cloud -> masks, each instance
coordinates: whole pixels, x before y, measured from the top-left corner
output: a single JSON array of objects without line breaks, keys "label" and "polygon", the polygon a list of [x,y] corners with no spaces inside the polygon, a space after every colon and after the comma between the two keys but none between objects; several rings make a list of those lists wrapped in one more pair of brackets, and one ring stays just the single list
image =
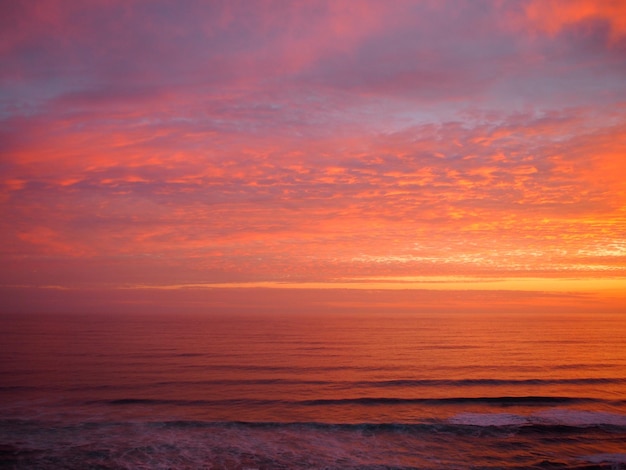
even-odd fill
[{"label": "cloud", "polygon": [[624,30],[619,2],[398,2],[363,1],[358,7],[338,2],[186,2],[183,7],[171,2],[14,2],[7,12],[1,49],[6,59],[0,78],[0,156],[1,255],[5,263],[4,284],[36,285],[87,283],[178,284],[234,282],[326,282],[336,278],[427,275],[522,276],[586,275],[600,277],[624,275],[623,241],[625,186]]},{"label": "cloud", "polygon": [[574,25],[579,25],[595,21],[607,23],[612,41],[622,39],[626,33],[626,8],[621,1],[567,0],[533,0],[525,3],[524,13],[530,25],[543,33],[555,35]]},{"label": "cloud", "polygon": [[[71,159],[57,163],[57,171],[25,165],[28,175],[16,169],[15,179],[31,180],[31,184],[6,186],[12,208],[5,222],[17,226],[32,217],[49,224],[56,238],[76,247],[76,254],[119,256],[126,253],[156,254],[206,266],[218,263],[226,269],[247,270],[254,279],[266,272],[271,279],[282,277],[290,264],[294,275],[307,278],[310,274],[335,276],[354,259],[387,259],[390,266],[398,259],[396,270],[428,269],[440,272],[578,270],[578,260],[568,268],[568,257],[556,254],[603,242],[604,236],[619,237],[620,216],[614,196],[624,185],[614,174],[605,175],[605,165],[613,163],[621,145],[619,129],[585,129],[589,124],[576,113],[572,116],[514,115],[472,127],[456,122],[410,128],[399,133],[374,136],[361,142],[363,150],[354,156],[335,151],[336,139],[316,144],[311,152],[304,144],[297,154],[258,147],[252,154],[237,146],[228,149],[229,158],[214,158],[188,150],[179,161],[166,152],[152,154],[152,140],[139,138],[120,147],[117,142],[78,163]],[[362,261],[351,267],[369,273],[381,267],[378,261],[367,267]],[[122,163],[126,151],[140,156]],[[114,158],[116,148],[129,148]],[[20,237],[21,243],[32,243],[32,238]],[[210,252],[220,252],[220,259],[213,259]],[[58,252],[50,242],[49,254]],[[596,226],[587,221],[600,218]]]}]

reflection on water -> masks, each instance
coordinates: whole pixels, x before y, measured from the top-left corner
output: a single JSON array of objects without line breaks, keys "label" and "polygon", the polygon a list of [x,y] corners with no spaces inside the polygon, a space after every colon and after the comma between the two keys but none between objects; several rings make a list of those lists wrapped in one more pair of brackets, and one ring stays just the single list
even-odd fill
[{"label": "reflection on water", "polygon": [[[299,316],[273,316],[11,316],[2,317],[2,353],[0,359],[3,439],[19,448],[39,435],[36,445],[54,453],[60,425],[69,439],[87,439],[87,448],[104,438],[112,448],[122,443],[105,433],[133,429],[138,443],[176,433],[173,453],[180,452],[193,435],[203,434],[203,458],[218,459],[219,436],[234,434],[229,446],[241,446],[242,436],[291,450],[294,468],[306,468],[295,464],[304,436],[349,453],[358,448],[372,462],[384,463],[388,452],[400,455],[414,449],[403,465],[421,465],[427,460],[434,469],[438,459],[452,465],[450,451],[461,448],[485,462],[495,458],[483,446],[506,446],[507,438],[520,444],[518,459],[548,452],[566,459],[612,454],[612,465],[620,461],[626,424],[626,322],[621,316],[511,315]],[[358,444],[375,438],[378,446],[390,446],[382,454]],[[277,461],[278,456],[267,450],[255,456]],[[363,461],[347,459],[344,467],[363,465]]]}]

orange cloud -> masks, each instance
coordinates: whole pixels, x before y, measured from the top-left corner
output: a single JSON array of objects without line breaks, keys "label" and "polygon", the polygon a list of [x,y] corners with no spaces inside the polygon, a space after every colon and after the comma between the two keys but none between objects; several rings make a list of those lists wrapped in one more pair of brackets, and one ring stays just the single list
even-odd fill
[{"label": "orange cloud", "polygon": [[[345,279],[392,279],[420,276],[463,276],[478,279],[544,279],[548,289],[561,292],[556,278],[607,280],[625,276],[624,232],[626,199],[624,59],[620,49],[624,27],[621,2],[565,2],[364,2],[357,7],[336,2],[260,3],[207,3],[178,8],[169,3],[71,2],[15,3],[1,45],[6,58],[0,77],[5,93],[0,103],[1,198],[0,240],[4,285],[222,285],[291,283],[319,287]],[[568,301],[607,293],[594,281],[594,293],[577,291]],[[565,299],[541,297],[548,303]]]},{"label": "orange cloud", "polygon": [[596,0],[533,0],[525,8],[528,20],[541,31],[554,35],[569,25],[586,21],[606,21],[610,26],[611,41],[615,43],[626,34],[626,4],[619,0],[600,1]]}]

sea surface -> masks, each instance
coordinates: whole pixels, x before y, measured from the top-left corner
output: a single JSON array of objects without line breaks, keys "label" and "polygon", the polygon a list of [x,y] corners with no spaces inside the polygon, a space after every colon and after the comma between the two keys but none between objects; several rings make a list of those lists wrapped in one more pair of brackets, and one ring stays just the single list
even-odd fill
[{"label": "sea surface", "polygon": [[33,469],[523,469],[626,469],[626,315],[478,315],[470,314],[408,315],[224,315],[1,315],[0,321],[0,468]]}]

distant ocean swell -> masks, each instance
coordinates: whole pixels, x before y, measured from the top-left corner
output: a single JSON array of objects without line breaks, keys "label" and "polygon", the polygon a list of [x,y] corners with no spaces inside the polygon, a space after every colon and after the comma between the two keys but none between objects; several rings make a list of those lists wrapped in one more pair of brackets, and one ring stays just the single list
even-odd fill
[{"label": "distant ocean swell", "polygon": [[95,404],[121,406],[128,405],[205,406],[226,406],[239,405],[262,406],[274,405],[289,406],[323,406],[346,405],[361,405],[366,406],[389,405],[424,404],[435,406],[474,404],[480,404],[505,407],[510,406],[542,406],[589,403],[615,405],[626,405],[626,400],[605,400],[596,398],[578,397],[536,396],[502,396],[500,397],[462,397],[440,398],[405,398],[383,397],[370,397],[330,399],[294,400],[229,399],[219,400],[191,400],[169,399],[135,398],[121,398],[109,400],[94,400],[84,403],[90,405]]},{"label": "distant ocean swell", "polygon": [[[613,378],[595,377],[593,378],[540,379],[522,379],[516,380],[508,379],[486,378],[454,380],[440,380],[436,379],[416,380],[405,379],[393,380],[365,381],[340,381],[285,379],[281,378],[263,379],[259,378],[251,379],[220,379],[189,381],[160,381],[149,384],[157,387],[186,386],[216,386],[221,385],[225,386],[252,385],[260,386],[267,385],[330,386],[339,389],[374,388],[436,388],[447,387],[454,388],[489,387],[542,386],[565,385],[626,385],[626,378]],[[20,386],[0,386],[0,392],[35,390],[45,388],[41,384],[36,387]],[[133,388],[129,383],[122,387],[116,383],[115,385],[101,385],[97,387],[89,386],[72,388],[72,390]]]},{"label": "distant ocean swell", "polygon": [[343,381],[272,379],[219,379],[199,381],[177,381],[159,382],[154,385],[245,385],[249,384],[258,385],[330,385],[347,388],[364,387],[380,388],[391,387],[455,387],[496,386],[519,386],[534,385],[538,386],[561,385],[626,385],[626,378],[605,378],[599,377],[595,378],[542,379],[518,379],[520,380],[486,378],[454,380],[439,380],[435,379],[425,380],[409,380],[405,379],[395,380],[363,381]]}]

